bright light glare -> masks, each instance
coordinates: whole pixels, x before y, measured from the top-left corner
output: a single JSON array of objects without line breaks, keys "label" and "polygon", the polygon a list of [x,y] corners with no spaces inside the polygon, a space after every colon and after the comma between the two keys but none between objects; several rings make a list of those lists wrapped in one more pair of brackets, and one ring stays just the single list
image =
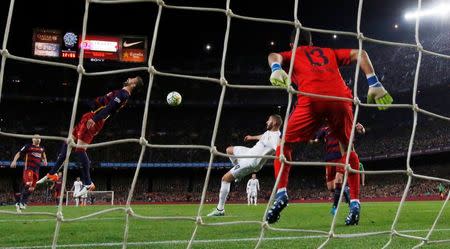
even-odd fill
[{"label": "bright light glare", "polygon": [[421,10],[420,12],[416,11],[407,13],[404,16],[406,20],[416,19],[418,17],[434,16],[441,17],[446,18],[444,17],[449,17],[450,13],[450,4],[441,4],[437,6],[429,9]]}]

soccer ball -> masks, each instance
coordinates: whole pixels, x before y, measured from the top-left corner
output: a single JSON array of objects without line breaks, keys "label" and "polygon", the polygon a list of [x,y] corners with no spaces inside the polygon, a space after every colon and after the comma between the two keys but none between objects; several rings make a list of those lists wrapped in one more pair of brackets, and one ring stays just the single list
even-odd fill
[{"label": "soccer ball", "polygon": [[182,101],[182,97],[178,92],[174,91],[173,91],[168,94],[166,99],[168,104],[172,106],[178,106]]}]

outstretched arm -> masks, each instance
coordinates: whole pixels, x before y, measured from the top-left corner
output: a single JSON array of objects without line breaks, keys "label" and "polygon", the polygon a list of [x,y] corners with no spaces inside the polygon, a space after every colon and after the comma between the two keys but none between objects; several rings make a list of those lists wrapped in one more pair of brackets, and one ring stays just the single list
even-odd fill
[{"label": "outstretched arm", "polygon": [[[360,66],[361,70],[365,73],[368,82],[369,88],[367,96],[367,103],[372,103],[390,105],[393,101],[393,99],[383,86],[376,75],[372,64],[368,54],[365,50],[361,50],[361,57]],[[352,49],[350,53],[350,58],[352,62],[357,61],[358,55],[358,49]],[[378,107],[379,110],[385,110],[389,107]]]},{"label": "outstretched arm", "polygon": [[259,142],[260,138],[261,140],[262,134],[260,135],[254,135],[256,136],[247,135],[244,137],[244,141],[253,141],[258,140]]},{"label": "outstretched arm", "polygon": [[[373,73],[375,72],[372,64],[367,52],[364,50],[362,50],[361,53],[361,59],[360,66],[361,70],[365,73],[365,75],[375,74]],[[358,49],[352,49],[350,53],[351,60],[352,62],[356,62],[358,57]]]},{"label": "outstretched arm", "polygon": [[20,152],[17,152],[14,157],[13,161],[11,163],[10,167],[12,168],[16,168],[17,164],[17,161],[20,157]]},{"label": "outstretched arm", "polygon": [[286,87],[290,86],[290,82],[288,74],[283,70],[281,66],[283,61],[283,57],[280,54],[276,53],[270,53],[268,57],[268,63],[271,68],[272,72],[270,79],[271,84],[275,86]]},{"label": "outstretched arm", "polygon": [[271,67],[273,63],[279,63],[281,65],[283,61],[283,59],[281,55],[277,53],[271,53],[270,55],[269,53],[268,59],[268,63],[270,67]]},{"label": "outstretched arm", "polygon": [[45,152],[43,154],[43,160],[42,161],[44,166],[47,166],[48,165],[47,158]]}]

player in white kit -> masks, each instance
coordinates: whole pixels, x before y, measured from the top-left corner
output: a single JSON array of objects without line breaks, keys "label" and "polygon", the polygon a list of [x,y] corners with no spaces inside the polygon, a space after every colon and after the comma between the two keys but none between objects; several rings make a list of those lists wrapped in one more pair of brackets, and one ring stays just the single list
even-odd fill
[{"label": "player in white kit", "polygon": [[81,189],[83,185],[83,184],[80,179],[80,177],[77,177],[75,183],[74,181],[73,186],[71,190],[71,191],[75,191],[73,192],[73,196],[75,200],[75,201],[77,208],[79,205],[79,199],[78,194]]},{"label": "player in white kit", "polygon": [[251,148],[240,146],[229,146],[226,150],[233,165],[233,168],[225,174],[222,178],[221,186],[219,196],[219,202],[216,209],[207,215],[210,216],[221,216],[225,215],[224,207],[228,194],[229,194],[231,182],[237,179],[241,179],[246,176],[252,173],[257,172],[260,170],[267,160],[263,158],[237,158],[233,156],[256,156],[273,155],[275,151],[281,136],[280,128],[282,124],[282,119],[280,115],[271,115],[266,122],[266,132],[260,135],[254,136],[246,135],[243,141],[259,141]]},{"label": "player in white kit", "polygon": [[257,194],[260,189],[260,187],[258,179],[256,177],[256,173],[252,174],[252,178],[250,179],[249,180],[247,184],[247,191],[248,205],[253,204],[256,206],[257,204]]}]

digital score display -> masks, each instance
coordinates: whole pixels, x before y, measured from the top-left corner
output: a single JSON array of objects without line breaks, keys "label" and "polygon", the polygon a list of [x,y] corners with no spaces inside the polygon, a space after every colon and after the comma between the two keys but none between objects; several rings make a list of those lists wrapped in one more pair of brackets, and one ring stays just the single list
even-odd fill
[{"label": "digital score display", "polygon": [[70,59],[75,59],[79,58],[81,49],[84,49],[84,58],[94,62],[117,61],[131,63],[145,63],[147,59],[147,36],[128,36],[130,35],[118,36],[86,35],[85,40],[81,40],[81,36],[74,32],[68,31],[63,33],[58,30],[49,30],[40,28],[34,30],[33,35],[32,52],[33,56],[48,57]]},{"label": "digital score display", "polygon": [[97,36],[87,35],[84,41],[80,41],[79,48],[84,48],[84,58],[89,58],[107,60],[119,60],[119,49],[120,39],[119,37],[105,36]]},{"label": "digital score display", "polygon": [[61,45],[61,32],[57,30],[35,29],[33,31],[33,50],[32,52],[34,56],[51,57],[56,58],[60,57]]}]

